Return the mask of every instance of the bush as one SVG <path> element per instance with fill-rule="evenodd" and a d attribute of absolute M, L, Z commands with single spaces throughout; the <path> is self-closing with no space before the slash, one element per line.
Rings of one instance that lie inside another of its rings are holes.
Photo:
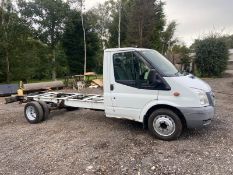
<path fill-rule="evenodd" d="M 228 49 L 224 41 L 217 37 L 211 36 L 201 40 L 197 41 L 195 45 L 196 59 L 196 63 L 198 72 L 199 72 L 202 77 L 218 77 L 222 75 L 226 69 L 227 68 L 228 58 Z"/>

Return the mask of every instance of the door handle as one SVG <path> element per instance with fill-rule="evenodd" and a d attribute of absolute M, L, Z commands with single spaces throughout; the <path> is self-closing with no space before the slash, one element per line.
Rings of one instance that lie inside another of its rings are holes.
<path fill-rule="evenodd" d="M 112 84 L 110 84 L 110 91 L 113 91 L 114 89 L 114 85 Z"/>

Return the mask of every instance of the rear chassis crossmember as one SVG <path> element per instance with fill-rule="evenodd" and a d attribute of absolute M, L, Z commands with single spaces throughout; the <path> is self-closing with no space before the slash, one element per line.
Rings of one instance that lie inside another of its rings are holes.
<path fill-rule="evenodd" d="M 104 98 L 102 95 L 92 94 L 71 93 L 67 93 L 51 92 L 45 92 L 47 93 L 42 93 L 34 95 L 31 95 L 27 96 L 27 101 L 43 101 L 47 103 L 47 104 L 51 104 L 59 108 L 64 108 L 68 107 L 77 108 L 82 108 L 96 110 L 104 110 Z"/>

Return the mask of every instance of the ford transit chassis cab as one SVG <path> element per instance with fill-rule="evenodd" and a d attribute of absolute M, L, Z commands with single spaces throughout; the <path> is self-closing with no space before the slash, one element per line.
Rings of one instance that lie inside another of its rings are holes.
<path fill-rule="evenodd" d="M 182 74 L 164 57 L 155 50 L 139 48 L 118 48 L 116 49 L 105 49 L 104 54 L 103 79 L 104 83 L 104 95 L 73 93 L 70 94 L 66 93 L 50 92 L 29 96 L 27 97 L 28 101 L 24 109 L 25 116 L 29 123 L 35 124 L 45 120 L 48 116 L 51 109 L 64 108 L 68 109 L 81 108 L 105 111 L 106 117 L 121 118 L 132 120 L 143 123 L 144 127 L 149 129 L 154 136 L 163 140 L 170 140 L 177 139 L 181 134 L 184 128 L 199 128 L 210 124 L 214 114 L 214 109 L 215 101 L 213 92 L 208 84 L 196 77 L 190 74 Z"/>

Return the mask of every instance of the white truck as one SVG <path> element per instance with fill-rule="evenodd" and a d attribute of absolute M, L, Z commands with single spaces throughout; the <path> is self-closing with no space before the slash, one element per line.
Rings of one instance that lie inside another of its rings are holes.
<path fill-rule="evenodd" d="M 104 85 L 104 95 L 89 95 L 77 93 L 67 93 L 51 92 L 28 96 L 28 102 L 25 106 L 25 116 L 29 123 L 35 124 L 44 120 L 48 117 L 50 109 L 65 108 L 70 109 L 77 108 L 81 108 L 104 111 L 107 117 L 122 118 L 132 120 L 143 123 L 144 127 L 149 129 L 153 135 L 162 140 L 172 140 L 177 139 L 185 128 L 199 128 L 210 124 L 214 114 L 214 108 L 215 102 L 214 95 L 209 85 L 191 74 L 182 74 L 164 57 L 155 50 L 138 48 L 118 48 L 116 49 L 105 49 L 104 54 L 103 79 Z"/>

